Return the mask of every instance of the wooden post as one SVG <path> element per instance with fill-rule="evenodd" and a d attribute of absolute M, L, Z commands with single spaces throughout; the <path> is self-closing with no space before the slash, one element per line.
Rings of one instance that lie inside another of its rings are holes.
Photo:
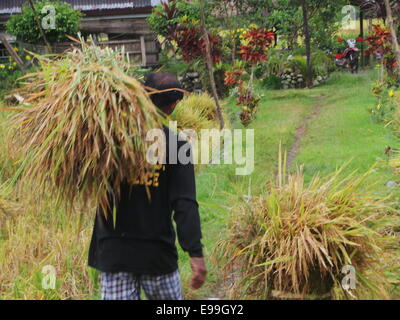
<path fill-rule="evenodd" d="M 147 61 L 146 50 L 145 38 L 144 36 L 140 36 L 141 53 L 142 59 L 142 66 L 146 67 L 145 66 L 147 65 Z"/>
<path fill-rule="evenodd" d="M 220 124 L 220 130 L 224 129 L 225 123 L 223 118 L 222 109 L 220 104 L 218 95 L 214 76 L 212 56 L 211 55 L 211 47 L 209 39 L 209 35 L 206 27 L 205 20 L 205 7 L 204 0 L 200 0 L 201 21 L 201 25 L 205 39 L 206 49 L 206 59 L 209 75 L 211 86 L 213 96 L 216 104 L 217 110 L 217 114 Z"/>
<path fill-rule="evenodd" d="M 12 47 L 7 40 L 4 35 L 0 34 L 0 40 L 4 45 L 7 50 L 11 56 L 15 61 L 18 65 L 22 72 L 26 73 L 26 70 L 24 64 L 22 60 L 15 51 Z"/>
<path fill-rule="evenodd" d="M 313 84 L 313 74 L 312 70 L 311 51 L 311 41 L 309 25 L 308 9 L 308 5 L 307 0 L 302 0 L 303 21 L 303 25 L 305 40 L 306 47 L 307 65 L 307 78 L 306 80 L 307 88 L 312 88 Z"/>
<path fill-rule="evenodd" d="M 369 31 L 368 29 L 369 35 L 371 35 L 373 26 L 373 20 L 371 17 L 369 20 Z M 369 62 L 370 66 L 373 66 L 374 62 L 374 56 L 371 52 L 369 56 L 370 61 Z"/>
<path fill-rule="evenodd" d="M 362 11 L 360 11 L 360 35 L 363 40 L 364 38 L 364 12 Z M 365 65 L 365 60 L 364 45 L 364 41 L 361 41 L 361 66 L 364 67 Z"/>

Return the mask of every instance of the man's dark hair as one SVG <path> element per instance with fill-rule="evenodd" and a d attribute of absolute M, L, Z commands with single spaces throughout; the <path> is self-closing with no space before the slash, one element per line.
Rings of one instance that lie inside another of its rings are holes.
<path fill-rule="evenodd" d="M 145 86 L 153 89 L 162 90 L 177 88 L 178 89 L 182 89 L 181 85 L 177 78 L 174 74 L 167 72 L 161 72 L 157 73 L 152 73 L 148 75 L 145 82 Z M 172 104 L 182 99 L 184 95 L 181 91 L 174 90 L 172 91 L 168 91 L 164 93 L 155 94 L 151 95 L 151 99 L 154 104 L 162 110 Z"/>

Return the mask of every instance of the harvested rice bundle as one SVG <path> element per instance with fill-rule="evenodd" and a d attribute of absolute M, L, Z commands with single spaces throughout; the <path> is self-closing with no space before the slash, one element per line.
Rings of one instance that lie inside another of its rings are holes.
<path fill-rule="evenodd" d="M 217 131 L 211 133 L 219 136 L 219 130 L 220 125 L 218 120 L 217 109 L 214 99 L 207 93 L 202 94 L 191 94 L 179 103 L 171 116 L 171 119 L 177 122 L 178 129 L 181 130 L 190 129 L 195 131 L 198 137 L 198 141 L 193 141 L 189 139 L 192 142 L 194 151 L 194 158 L 199 159 L 202 153 L 207 152 L 211 155 L 217 152 L 220 145 L 219 143 L 220 139 L 213 139 L 209 149 L 201 148 L 202 129 L 216 129 Z M 226 125 L 228 122 L 226 115 L 224 115 Z M 197 170 L 201 167 L 197 166 Z"/>
<path fill-rule="evenodd" d="M 329 298 L 335 285 L 338 289 L 343 278 L 342 267 L 353 266 L 357 273 L 357 290 L 345 293 L 351 295 L 364 292 L 387 298 L 383 277 L 384 255 L 383 246 L 394 240 L 388 236 L 387 243 L 376 230 L 390 223 L 387 213 L 394 210 L 383 201 L 370 194 L 364 193 L 365 181 L 370 172 L 358 178 L 353 174 L 343 179 L 340 170 L 325 179 L 315 175 L 309 185 L 305 185 L 304 176 L 301 170 L 285 179 L 285 173 L 281 164 L 278 182 L 269 184 L 265 192 L 233 209 L 234 218 L 228 229 L 227 238 L 220 242 L 216 255 L 227 263 L 227 270 L 241 270 L 230 293 L 233 298 L 244 297 L 291 299 Z"/>
<path fill-rule="evenodd" d="M 217 110 L 215 102 L 211 96 L 206 93 L 201 94 L 192 94 L 188 96 L 178 104 L 174 112 L 171 116 L 173 120 L 177 121 L 179 128 L 192 129 L 197 132 L 203 129 L 219 128 L 219 123 L 217 114 Z"/>
<path fill-rule="evenodd" d="M 28 82 L 19 92 L 30 105 L 18 108 L 18 113 L 13 119 L 16 128 L 14 136 L 15 142 L 25 150 L 25 158 L 20 170 L 24 178 L 49 191 L 61 201 L 71 205 L 80 200 L 85 204 L 93 203 L 105 209 L 109 203 L 110 196 L 119 197 L 121 182 L 144 178 L 146 171 L 152 170 L 151 166 L 146 160 L 146 150 L 150 143 L 144 140 L 149 129 L 162 127 L 162 120 L 158 110 L 152 103 L 146 91 L 138 81 L 126 75 L 128 64 L 123 53 L 83 43 L 81 49 L 75 49 L 55 59 L 37 55 L 42 70 L 25 77 Z"/>

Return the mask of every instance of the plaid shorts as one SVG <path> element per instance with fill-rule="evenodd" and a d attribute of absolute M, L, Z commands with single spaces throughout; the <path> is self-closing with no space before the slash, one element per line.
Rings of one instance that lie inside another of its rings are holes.
<path fill-rule="evenodd" d="M 101 292 L 103 300 L 140 300 L 141 290 L 142 288 L 148 300 L 183 300 L 183 296 L 181 287 L 179 269 L 174 272 L 169 274 L 158 276 L 154 276 L 146 275 L 136 276 L 126 272 L 110 273 L 101 273 Z"/>

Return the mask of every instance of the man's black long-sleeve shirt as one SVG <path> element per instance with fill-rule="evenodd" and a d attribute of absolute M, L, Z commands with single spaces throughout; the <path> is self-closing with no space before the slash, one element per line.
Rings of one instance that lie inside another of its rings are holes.
<path fill-rule="evenodd" d="M 120 198 L 115 207 L 116 217 L 115 225 L 110 211 L 107 219 L 99 210 L 96 216 L 93 234 L 89 251 L 89 265 L 103 272 L 129 272 L 135 274 L 158 275 L 167 274 L 175 271 L 178 267 L 178 256 L 175 241 L 175 231 L 173 227 L 172 216 L 175 221 L 178 239 L 183 250 L 188 252 L 191 257 L 202 257 L 201 231 L 198 204 L 196 200 L 195 177 L 193 164 L 183 164 L 178 160 L 178 164 L 168 164 L 168 159 L 166 164 L 157 166 L 156 171 L 149 174 L 146 181 L 127 182 L 122 185 Z M 169 135 L 177 136 L 169 130 L 165 130 L 167 137 L 167 154 L 169 145 Z M 177 151 L 186 143 L 178 141 Z M 150 197 L 146 191 L 150 191 Z"/>

